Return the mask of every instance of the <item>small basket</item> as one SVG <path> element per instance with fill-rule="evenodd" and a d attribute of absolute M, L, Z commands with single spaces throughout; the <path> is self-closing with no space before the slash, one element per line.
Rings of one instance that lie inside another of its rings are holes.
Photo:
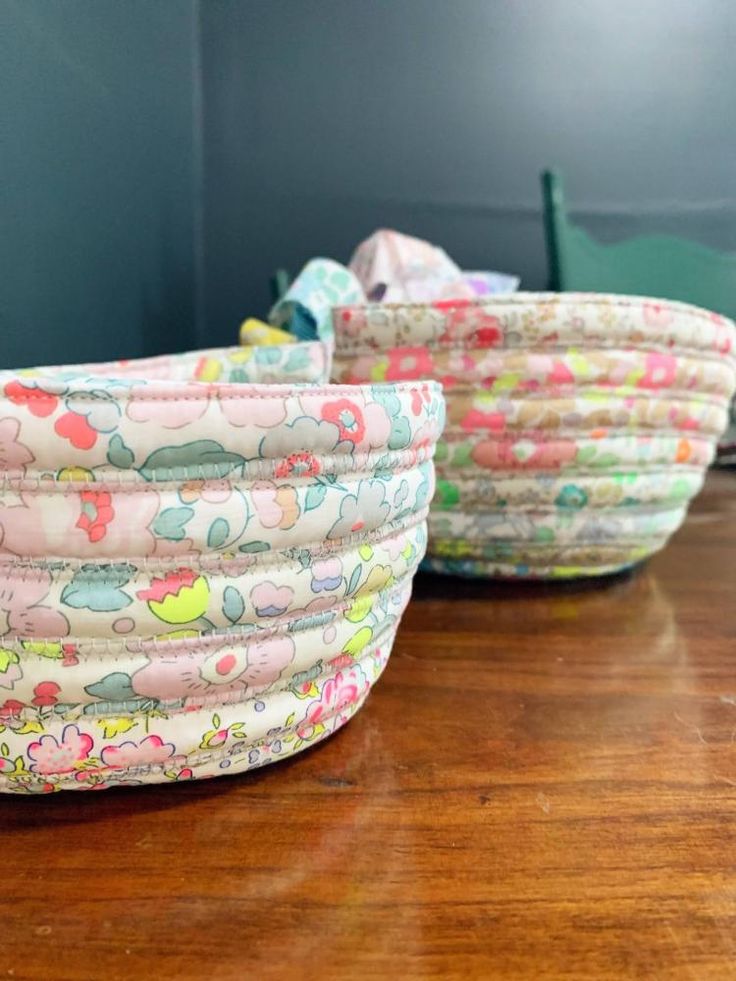
<path fill-rule="evenodd" d="M 444 419 L 440 386 L 428 383 L 351 387 L 242 384 L 233 380 L 233 352 L 208 352 L 127 366 L 89 366 L 86 371 L 0 372 L 0 630 L 0 723 L 0 791 L 38 792 L 141 784 L 234 773 L 287 757 L 329 735 L 356 712 L 385 664 L 426 543 L 426 514 L 434 489 L 432 455 Z M 230 380 L 200 382 L 202 362 Z"/>
<path fill-rule="evenodd" d="M 727 421 L 729 402 L 736 386 L 736 327 L 725 318 L 685 304 L 641 298 L 587 294 L 517 294 L 485 300 L 341 307 L 332 311 L 335 340 L 333 379 L 349 383 L 434 379 L 444 383 L 449 421 L 437 453 L 438 492 L 431 511 L 428 569 L 477 576 L 554 578 L 598 575 L 623 570 L 659 551 L 683 521 L 689 500 L 697 493 Z"/>

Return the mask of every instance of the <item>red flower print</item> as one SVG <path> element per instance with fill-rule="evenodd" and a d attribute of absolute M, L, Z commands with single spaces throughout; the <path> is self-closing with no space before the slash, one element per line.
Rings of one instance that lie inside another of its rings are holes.
<path fill-rule="evenodd" d="M 55 423 L 54 428 L 58 435 L 69 440 L 75 448 L 85 450 L 91 449 L 97 441 L 97 433 L 89 424 L 85 417 L 77 413 L 69 411 L 60 416 Z"/>
<path fill-rule="evenodd" d="M 386 381 L 414 380 L 433 376 L 433 363 L 428 349 L 422 346 L 414 347 L 405 346 L 391 349 L 388 353 L 388 365 L 385 377 Z"/>
<path fill-rule="evenodd" d="M 38 388 L 30 386 L 25 386 L 17 380 L 8 383 L 5 387 L 5 395 L 13 403 L 26 406 L 32 414 L 38 417 L 46 417 L 53 413 L 59 401 L 57 397 Z"/>
<path fill-rule="evenodd" d="M 80 493 L 81 503 L 81 514 L 75 525 L 87 534 L 88 540 L 92 543 L 96 543 L 105 537 L 107 526 L 114 518 L 115 512 L 111 504 L 111 496 L 109 492 L 83 491 Z"/>
<path fill-rule="evenodd" d="M 324 406 L 322 410 L 322 419 L 332 423 L 337 426 L 340 432 L 340 441 L 347 440 L 358 444 L 365 436 L 365 426 L 363 416 L 358 406 L 354 403 L 347 399 L 341 399 Z"/>
<path fill-rule="evenodd" d="M 35 686 L 34 691 L 34 697 L 32 700 L 32 704 L 37 707 L 49 707 L 54 705 L 59 701 L 57 697 L 60 691 L 60 686 L 53 682 L 42 682 Z"/>
<path fill-rule="evenodd" d="M 312 454 L 306 451 L 291 454 L 279 463 L 275 469 L 275 476 L 279 478 L 293 477 L 312 477 L 318 475 L 321 471 L 321 466 L 319 462 Z"/>

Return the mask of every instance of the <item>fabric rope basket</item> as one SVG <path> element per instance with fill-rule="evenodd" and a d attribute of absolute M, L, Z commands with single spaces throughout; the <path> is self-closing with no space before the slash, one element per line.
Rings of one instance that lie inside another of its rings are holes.
<path fill-rule="evenodd" d="M 430 513 L 427 567 L 436 571 L 482 576 L 551 578 L 600 575 L 630 567 L 661 549 L 683 521 L 689 500 L 698 492 L 727 421 L 729 402 L 736 386 L 736 327 L 725 318 L 685 304 L 631 297 L 584 294 L 518 294 L 486 300 L 340 307 L 332 311 L 335 340 L 333 379 L 346 384 L 435 378 L 445 386 L 448 422 L 437 452 L 438 492 Z"/>
<path fill-rule="evenodd" d="M 44 369 L 34 373 L 0 373 L 0 728 L 0 790 L 25 792 L 98 788 L 234 773 L 287 757 L 331 734 L 359 708 L 385 664 L 426 543 L 426 513 L 434 488 L 432 454 L 445 417 L 440 386 L 428 383 L 352 387 L 275 385 L 190 380 L 202 357 L 187 355 L 161 363 L 131 363 L 117 373 Z M 208 352 L 207 360 L 228 375 L 232 352 Z"/>

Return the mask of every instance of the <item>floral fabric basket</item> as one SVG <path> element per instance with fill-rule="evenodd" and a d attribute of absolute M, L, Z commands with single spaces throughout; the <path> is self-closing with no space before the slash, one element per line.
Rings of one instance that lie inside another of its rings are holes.
<path fill-rule="evenodd" d="M 201 357 L 174 358 L 165 371 L 161 360 L 122 369 L 0 374 L 0 790 L 26 792 L 109 787 L 233 773 L 286 757 L 332 733 L 357 711 L 385 664 L 426 543 L 426 513 L 434 488 L 432 456 L 445 417 L 440 387 L 431 383 L 345 387 L 248 384 L 232 381 L 231 352 L 207 352 L 206 365 L 220 364 L 227 381 L 197 381 Z"/>
<path fill-rule="evenodd" d="M 727 420 L 729 401 L 736 386 L 736 327 L 724 318 L 685 304 L 622 296 L 521 293 L 487 300 L 341 307 L 332 311 L 336 345 L 332 378 L 346 384 L 433 378 L 445 385 L 449 420 L 437 454 L 438 493 L 430 515 L 429 569 L 470 575 L 516 577 L 569 577 L 616 572 L 659 551 L 683 520 L 689 500 L 697 493 Z"/>

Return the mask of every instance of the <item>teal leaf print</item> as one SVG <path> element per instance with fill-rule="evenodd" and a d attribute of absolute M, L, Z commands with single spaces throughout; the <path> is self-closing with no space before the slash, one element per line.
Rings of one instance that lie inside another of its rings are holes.
<path fill-rule="evenodd" d="M 325 498 L 327 490 L 326 486 L 323 484 L 317 484 L 310 487 L 307 491 L 304 510 L 305 512 L 313 510 L 319 506 Z"/>
<path fill-rule="evenodd" d="M 239 591 L 234 586 L 227 586 L 224 591 L 223 614 L 231 623 L 236 623 L 243 616 L 245 609 L 245 603 Z"/>
<path fill-rule="evenodd" d="M 63 589 L 60 602 L 75 609 L 88 609 L 94 612 L 111 612 L 120 610 L 132 604 L 132 598 L 125 593 L 121 587 L 127 584 L 135 573 L 135 568 L 127 563 L 102 567 L 84 564 Z"/>
<path fill-rule="evenodd" d="M 186 537 L 185 526 L 194 513 L 193 509 L 185 506 L 168 508 L 160 512 L 153 523 L 152 530 L 156 536 L 172 541 L 181 541 Z"/>
<path fill-rule="evenodd" d="M 246 553 L 256 553 L 270 550 L 270 546 L 268 542 L 255 540 L 239 546 L 239 551 Z"/>
<path fill-rule="evenodd" d="M 215 549 L 221 547 L 226 541 L 230 533 L 230 526 L 227 520 L 221 517 L 217 517 L 209 528 L 207 541 L 209 547 Z"/>
<path fill-rule="evenodd" d="M 347 590 L 348 595 L 352 594 L 357 588 L 362 572 L 362 564 L 358 564 L 351 575 L 348 585 Z"/>
<path fill-rule="evenodd" d="M 121 469 L 129 469 L 133 467 L 134 461 L 134 453 L 128 448 L 119 434 L 114 434 L 110 441 L 107 454 L 107 459 L 111 466 Z"/>
<path fill-rule="evenodd" d="M 241 455 L 227 451 L 215 440 L 198 440 L 178 446 L 163 447 L 152 452 L 140 468 L 139 473 L 147 480 L 181 480 L 196 476 L 215 476 L 221 478 L 244 466 L 245 460 Z"/>

